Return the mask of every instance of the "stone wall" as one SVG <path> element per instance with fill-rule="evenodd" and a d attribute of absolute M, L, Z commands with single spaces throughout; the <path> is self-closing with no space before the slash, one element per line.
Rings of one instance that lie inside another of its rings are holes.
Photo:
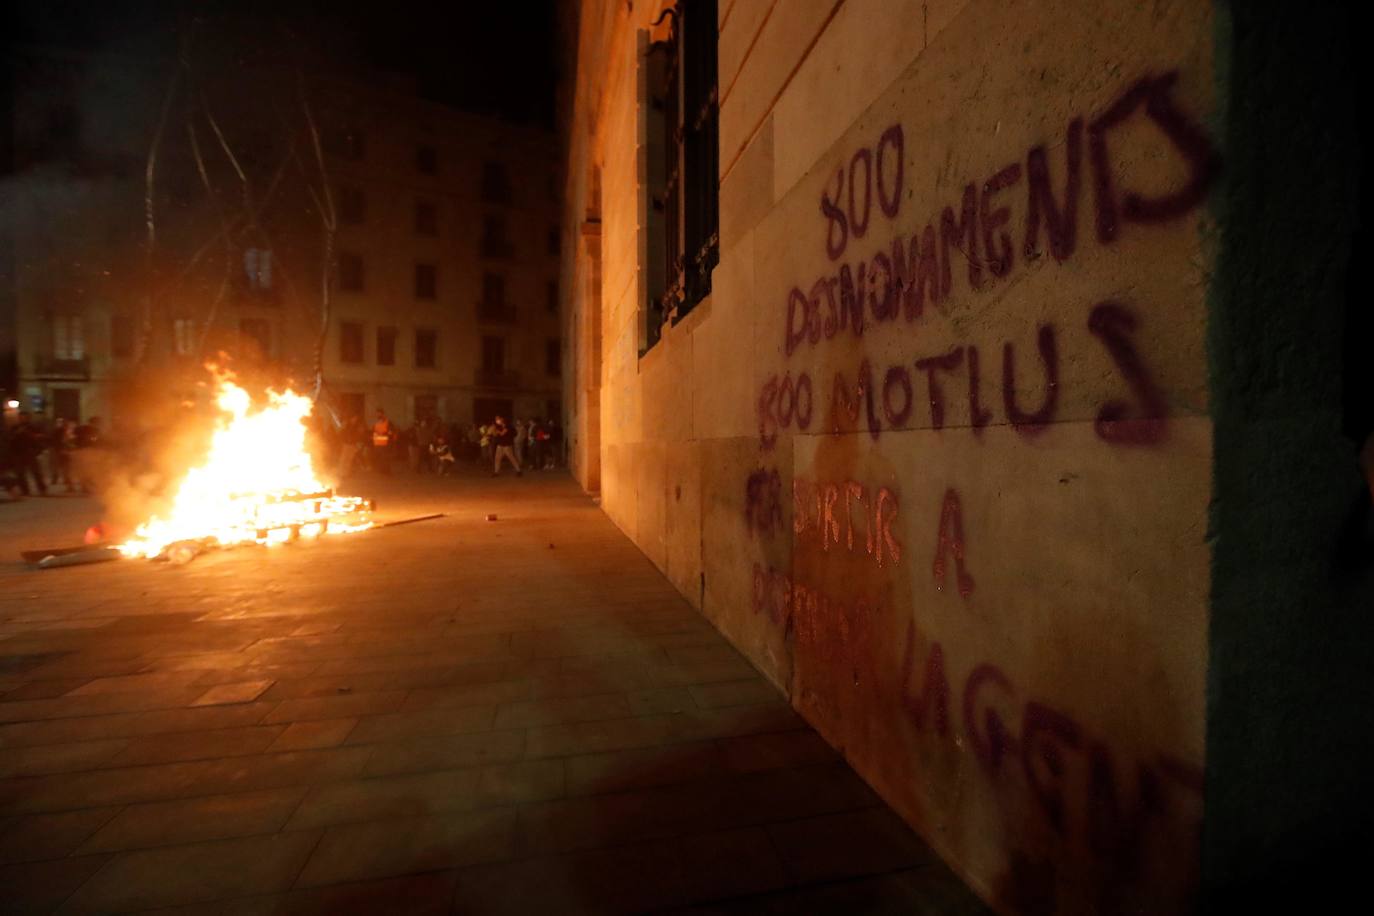
<path fill-rule="evenodd" d="M 1178 912 L 1197 896 L 1205 757 L 1214 431 L 1209 402 L 1208 299 L 1220 241 L 1212 210 L 1224 184 L 1224 15 L 1203 2 L 722 1 L 720 34 L 721 256 L 711 296 L 641 356 L 639 322 L 645 295 L 636 33 L 649 29 L 661 5 L 583 3 L 570 128 L 569 210 L 581 215 L 593 165 L 601 171 L 598 295 L 573 294 L 568 326 L 597 310 L 599 397 L 600 493 L 608 515 L 982 895 L 1006 912 Z M 565 295 L 583 274 L 583 258 L 565 264 Z M 575 359 L 594 359 L 584 338 Z"/>

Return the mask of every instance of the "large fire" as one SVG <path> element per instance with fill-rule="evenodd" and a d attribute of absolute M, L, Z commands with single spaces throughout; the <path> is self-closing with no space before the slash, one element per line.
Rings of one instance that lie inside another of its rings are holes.
<path fill-rule="evenodd" d="M 248 393 L 225 375 L 216 373 L 216 402 L 220 412 L 206 458 L 177 484 L 170 508 L 138 526 L 133 537 L 117 547 L 124 555 L 138 557 L 176 556 L 176 551 L 252 543 L 269 544 L 371 528 L 369 501 L 360 498 L 337 495 L 316 476 L 306 442 L 305 420 L 314 406 L 309 398 L 292 392 L 268 392 L 266 405 L 255 407 Z"/>

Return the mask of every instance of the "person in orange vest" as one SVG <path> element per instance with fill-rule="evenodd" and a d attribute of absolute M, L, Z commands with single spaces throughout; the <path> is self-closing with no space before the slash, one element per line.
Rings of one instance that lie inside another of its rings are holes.
<path fill-rule="evenodd" d="M 372 429 L 372 453 L 374 470 L 384 474 L 390 474 L 390 462 L 391 448 L 396 440 L 396 433 L 395 428 L 382 409 L 378 409 L 376 413 L 376 420 Z"/>

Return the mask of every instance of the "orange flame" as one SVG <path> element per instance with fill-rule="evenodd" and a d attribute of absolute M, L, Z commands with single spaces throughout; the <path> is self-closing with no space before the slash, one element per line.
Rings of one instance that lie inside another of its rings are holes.
<path fill-rule="evenodd" d="M 316 475 L 306 444 L 305 420 L 313 410 L 310 398 L 291 392 L 267 392 L 267 404 L 255 409 L 249 394 L 226 374 L 216 374 L 218 417 L 206 460 L 180 480 L 170 510 L 141 524 L 131 539 L 117 548 L 127 556 L 157 557 L 179 542 L 193 542 L 200 546 L 226 546 L 248 543 L 274 544 L 302 537 L 357 531 L 370 527 L 370 503 L 358 497 L 336 496 Z"/>

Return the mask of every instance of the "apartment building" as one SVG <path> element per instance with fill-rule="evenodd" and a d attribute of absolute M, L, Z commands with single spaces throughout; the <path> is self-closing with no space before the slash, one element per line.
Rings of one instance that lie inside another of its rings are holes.
<path fill-rule="evenodd" d="M 70 417 L 111 416 L 113 384 L 132 367 L 134 354 L 133 283 L 141 267 L 142 171 L 147 136 L 141 131 L 157 101 L 157 88 L 151 73 L 116 59 L 47 49 L 10 48 L 6 61 L 6 146 L 3 211 L 0 232 L 0 390 L 23 409 Z M 108 113 L 123 110 L 122 119 Z"/>
<path fill-rule="evenodd" d="M 328 92 L 322 119 L 338 218 L 336 293 L 325 357 L 326 377 L 341 412 L 368 413 L 382 407 L 395 419 L 412 420 L 428 414 L 459 422 L 490 419 L 491 415 L 557 417 L 561 414 L 562 343 L 559 331 L 557 283 L 560 248 L 557 213 L 559 190 L 550 135 L 541 129 L 515 126 L 393 94 L 348 88 Z"/>
<path fill-rule="evenodd" d="M 237 87 L 215 113 L 234 161 L 220 148 L 202 109 L 176 98 L 157 160 L 154 199 L 156 246 L 149 256 L 145 198 L 148 152 L 167 85 L 167 67 L 113 56 L 19 48 L 9 56 L 12 143 L 6 190 L 0 347 L 6 347 L 11 376 L 0 383 L 26 409 L 54 416 L 129 419 L 151 379 L 160 387 L 194 384 L 205 360 L 223 358 L 302 389 L 312 388 L 325 262 L 321 213 L 332 206 L 337 226 L 328 270 L 331 305 L 323 347 L 324 401 L 339 415 L 384 409 L 400 423 L 430 414 L 455 423 L 494 415 L 559 416 L 562 350 L 557 313 L 558 232 L 554 148 L 549 131 L 458 111 L 420 98 L 407 81 L 312 79 L 308 94 L 324 152 L 322 169 L 309 154 L 313 142 L 300 116 L 283 132 L 271 107 L 254 101 L 279 96 L 280 73 L 234 75 L 262 88 L 260 94 Z M 237 168 L 248 173 L 256 208 L 250 220 L 226 218 L 223 202 L 238 194 Z M 202 163 L 216 193 L 205 193 Z"/>

